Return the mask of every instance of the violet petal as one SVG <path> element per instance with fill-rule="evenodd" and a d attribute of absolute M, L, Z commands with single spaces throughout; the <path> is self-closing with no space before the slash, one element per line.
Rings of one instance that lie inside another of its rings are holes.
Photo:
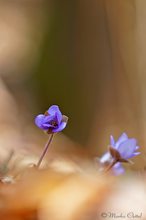
<path fill-rule="evenodd" d="M 43 124 L 45 116 L 42 114 L 38 115 L 35 119 L 35 123 L 39 128 L 43 129 Z"/>
<path fill-rule="evenodd" d="M 116 175 L 120 175 L 124 173 L 125 171 L 125 170 L 121 163 L 119 162 L 115 164 L 112 169 L 114 174 Z"/>
<path fill-rule="evenodd" d="M 116 149 L 118 149 L 119 145 L 128 139 L 128 137 L 126 133 L 123 133 L 119 138 L 116 143 L 115 146 Z"/>
<path fill-rule="evenodd" d="M 113 136 L 111 134 L 110 139 L 110 144 L 113 148 L 115 145 L 115 141 Z"/>
<path fill-rule="evenodd" d="M 122 158 L 127 159 L 132 157 L 134 152 L 136 148 L 136 139 L 132 138 L 125 141 L 125 142 L 120 144 L 118 148 L 118 150 Z"/>
<path fill-rule="evenodd" d="M 60 132 L 61 131 L 66 127 L 67 123 L 65 122 L 61 122 L 61 124 L 57 127 L 59 128 L 52 129 L 52 132 Z"/>

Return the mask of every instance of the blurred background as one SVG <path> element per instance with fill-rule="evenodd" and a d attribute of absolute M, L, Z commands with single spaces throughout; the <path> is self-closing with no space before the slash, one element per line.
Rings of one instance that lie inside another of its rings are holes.
<path fill-rule="evenodd" d="M 136 158 L 136 168 L 143 169 L 146 163 L 145 157 L 146 135 L 146 100 L 145 96 L 146 90 L 146 46 L 145 42 L 146 32 L 145 22 L 146 18 L 145 10 L 146 4 L 145 0 L 129 0 L 125 1 L 121 0 L 89 0 L 61 0 L 0 0 L 0 113 L 0 142 L 3 154 L 7 148 L 26 149 L 31 149 L 44 143 L 45 136 L 34 124 L 34 117 L 38 114 L 44 112 L 50 105 L 55 104 L 59 105 L 62 112 L 69 117 L 69 123 L 63 135 L 58 136 L 68 146 L 73 145 L 86 148 L 90 154 L 96 155 L 100 156 L 106 149 L 109 142 L 109 135 L 112 134 L 117 138 L 122 132 L 126 132 L 131 137 L 137 138 L 141 147 L 143 154 L 138 158 Z"/>
<path fill-rule="evenodd" d="M 109 212 L 126 215 L 130 212 L 139 215 L 142 220 L 146 219 L 145 204 L 146 191 L 145 187 L 146 145 L 146 55 L 146 0 L 130 0 L 60 0 L 0 0 L 0 215 L 1 219 L 10 220 L 34 219 L 45 220 L 49 219 L 56 220 L 101 220 L 105 219 L 102 214 L 106 215 L 106 220 L 110 219 Z M 107 148 L 111 133 L 117 139 L 124 131 L 131 137 L 135 137 L 138 141 L 142 154 L 133 160 L 135 162 L 133 166 L 127 166 L 126 175 L 118 178 L 108 174 L 99 175 L 97 169 L 94 158 L 103 154 Z M 64 131 L 56 135 L 51 146 L 50 151 L 44 161 L 50 164 L 46 169 L 36 170 L 27 166 L 37 161 L 48 136 L 35 126 L 34 121 L 35 116 L 46 111 L 51 104 L 57 104 L 63 113 L 69 117 L 69 123 Z M 138 172 L 129 171 L 130 167 Z M 135 220 L 140 219 L 133 216 Z"/>

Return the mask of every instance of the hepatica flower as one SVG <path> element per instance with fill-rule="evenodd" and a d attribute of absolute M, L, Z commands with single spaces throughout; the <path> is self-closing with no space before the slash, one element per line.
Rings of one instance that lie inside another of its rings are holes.
<path fill-rule="evenodd" d="M 113 137 L 112 135 L 110 138 L 110 143 L 109 152 L 106 153 L 102 156 L 100 160 L 101 164 L 113 164 L 113 166 L 111 166 L 112 169 L 115 174 L 122 174 L 124 171 L 124 169 L 121 163 L 124 162 L 129 162 L 129 159 L 140 154 L 141 153 L 136 151 L 140 148 L 137 145 L 137 140 L 133 138 L 128 138 L 127 134 L 125 133 L 123 133 L 116 142 Z"/>
<path fill-rule="evenodd" d="M 50 134 L 50 133 L 54 133 L 62 131 L 66 126 L 67 125 L 68 117 L 64 115 L 63 116 L 58 106 L 57 105 L 53 105 L 43 114 L 39 114 L 35 119 L 35 124 L 40 128 Z"/>
<path fill-rule="evenodd" d="M 44 148 L 36 166 L 38 168 L 39 168 L 43 160 L 44 156 L 45 156 L 52 141 L 54 133 L 60 132 L 61 131 L 66 127 L 68 119 L 68 117 L 62 114 L 58 106 L 57 105 L 53 105 L 43 114 L 39 114 L 35 119 L 35 124 L 41 129 L 47 132 L 50 136 Z"/>

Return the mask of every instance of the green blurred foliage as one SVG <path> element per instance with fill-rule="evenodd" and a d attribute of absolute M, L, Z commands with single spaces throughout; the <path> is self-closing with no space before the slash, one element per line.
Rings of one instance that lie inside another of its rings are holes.
<path fill-rule="evenodd" d="M 51 12 L 46 18 L 45 29 L 44 28 L 45 35 L 39 52 L 40 56 L 39 62 L 37 64 L 36 72 L 29 78 L 27 82 L 29 90 L 33 93 L 33 97 L 35 97 L 37 105 L 36 113 L 45 111 L 51 104 L 55 104 L 59 105 L 61 109 L 65 114 L 69 116 L 69 122 L 68 126 L 65 131 L 66 134 L 80 142 L 84 142 L 86 134 L 82 133 L 83 114 L 82 103 L 81 95 L 82 85 L 80 81 L 80 77 L 74 74 L 76 68 L 74 68 L 75 62 L 75 19 L 74 14 L 76 10 L 76 1 L 54 1 Z"/>

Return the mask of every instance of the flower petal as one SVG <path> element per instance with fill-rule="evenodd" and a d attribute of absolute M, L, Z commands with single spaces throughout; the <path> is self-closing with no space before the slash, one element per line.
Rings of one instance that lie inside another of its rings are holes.
<path fill-rule="evenodd" d="M 100 163 L 103 163 L 110 162 L 111 156 L 109 152 L 106 152 L 100 159 Z"/>
<path fill-rule="evenodd" d="M 48 124 L 52 121 L 56 121 L 56 119 L 55 115 L 47 115 L 49 116 L 45 116 L 43 123 L 46 124 Z"/>
<path fill-rule="evenodd" d="M 38 115 L 35 119 L 35 123 L 39 128 L 43 129 L 43 124 L 45 117 L 43 114 Z"/>
<path fill-rule="evenodd" d="M 139 146 L 136 146 L 135 150 L 138 150 L 139 148 Z"/>
<path fill-rule="evenodd" d="M 54 132 L 60 132 L 61 131 L 66 127 L 67 123 L 65 122 L 61 122 L 61 124 L 57 127 L 59 128 L 52 129 L 52 132 L 56 133 Z"/>
<path fill-rule="evenodd" d="M 58 106 L 57 105 L 53 105 L 48 109 L 48 113 L 51 115 L 53 115 L 57 112 L 60 111 Z"/>
<path fill-rule="evenodd" d="M 128 139 L 128 137 L 126 133 L 123 133 L 119 138 L 116 143 L 115 146 L 116 149 L 118 149 L 119 145 L 124 142 Z"/>
<path fill-rule="evenodd" d="M 62 114 L 58 106 L 57 105 L 53 105 L 48 109 L 47 113 L 48 111 L 49 115 L 55 115 L 56 117 L 57 123 L 60 124 L 62 119 Z"/>
<path fill-rule="evenodd" d="M 118 148 L 118 150 L 122 158 L 127 159 L 133 157 L 133 153 L 135 152 L 136 146 L 136 141 L 137 143 L 136 139 L 132 138 L 125 141 L 125 142 L 120 144 Z"/>
<path fill-rule="evenodd" d="M 115 145 L 115 141 L 113 136 L 111 134 L 110 139 L 110 144 L 113 148 Z"/>
<path fill-rule="evenodd" d="M 62 117 L 62 122 L 66 122 L 67 124 L 68 120 L 68 117 L 64 115 Z"/>
<path fill-rule="evenodd" d="M 134 152 L 133 155 L 136 156 L 142 153 L 140 152 Z"/>
<path fill-rule="evenodd" d="M 45 123 L 41 126 L 46 130 L 50 128 L 55 128 L 55 126 L 47 123 Z"/>
<path fill-rule="evenodd" d="M 57 123 L 60 124 L 62 120 L 62 116 L 63 117 L 61 112 L 59 110 L 58 113 L 57 111 L 55 115 L 56 117 Z"/>
<path fill-rule="evenodd" d="M 124 173 L 125 169 L 124 168 L 120 162 L 116 163 L 113 167 L 112 170 L 115 175 L 119 175 Z"/>

